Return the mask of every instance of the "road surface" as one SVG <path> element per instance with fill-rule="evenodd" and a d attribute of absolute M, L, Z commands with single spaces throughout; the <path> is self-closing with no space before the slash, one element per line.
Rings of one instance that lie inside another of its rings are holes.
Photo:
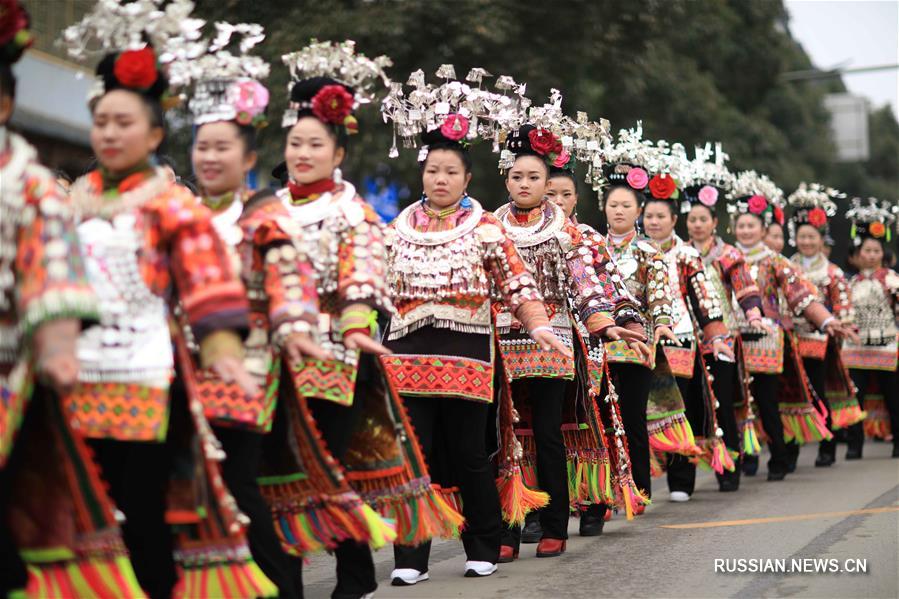
<path fill-rule="evenodd" d="M 867 442 L 863 461 L 844 462 L 845 445 L 838 446 L 838 464 L 826 469 L 813 467 L 816 446 L 803 448 L 797 471 L 782 482 L 766 482 L 764 459 L 758 477 L 743 477 L 739 493 L 719 493 L 713 475 L 700 471 L 696 492 L 689 503 L 669 503 L 665 478 L 654 480 L 654 502 L 643 516 L 629 523 L 616 514 L 600 537 L 578 538 L 576 520 L 570 520 L 568 552 L 560 558 L 537 559 L 534 555 L 536 545 L 522 545 L 521 558 L 512 564 L 501 564 L 496 574 L 484 579 L 463 579 L 464 555 L 459 541 L 436 541 L 432 549 L 429 580 L 412 587 L 391 588 L 388 577 L 393 565 L 390 547 L 375 553 L 379 587 L 376 597 L 405 599 L 466 597 L 526 598 L 665 597 L 834 597 L 899 598 L 899 459 L 890 459 L 891 444 Z M 330 555 L 316 555 L 304 568 L 306 598 L 329 598 L 333 583 L 334 561 Z"/>

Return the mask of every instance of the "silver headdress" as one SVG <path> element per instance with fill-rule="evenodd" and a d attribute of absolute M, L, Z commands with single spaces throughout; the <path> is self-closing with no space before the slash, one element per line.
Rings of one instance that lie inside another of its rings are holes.
<path fill-rule="evenodd" d="M 94 8 L 77 23 L 66 28 L 59 43 L 65 46 L 69 55 L 74 59 L 83 61 L 93 56 L 116 52 L 139 50 L 150 44 L 158 54 L 159 63 L 165 65 L 173 61 L 196 58 L 206 52 L 206 43 L 200 39 L 204 20 L 190 17 L 195 5 L 191 0 L 137 0 L 131 2 L 120 0 L 98 0 Z M 103 93 L 102 80 L 90 92 L 91 98 Z M 170 79 L 171 84 L 177 86 L 183 83 L 176 76 Z"/>
<path fill-rule="evenodd" d="M 400 82 L 393 82 L 389 92 L 382 102 L 381 111 L 385 122 L 392 122 L 394 134 L 393 143 L 388 155 L 392 158 L 398 157 L 397 137 L 402 138 L 404 148 L 417 148 L 419 136 L 429 137 L 427 133 L 460 143 L 470 143 L 478 139 L 491 140 L 497 152 L 504 132 L 522 120 L 530 101 L 524 96 L 524 86 L 520 86 L 507 76 L 498 78 L 496 88 L 505 91 L 513 90 L 512 96 L 483 89 L 483 80 L 492 75 L 482 68 L 471 68 L 464 82 L 456 79 L 454 66 L 444 63 L 436 72 L 436 76 L 445 80 L 441 85 L 426 84 L 424 72 L 419 69 L 410 75 L 406 84 L 409 88 L 408 93 Z M 418 158 L 420 162 L 427 157 L 428 144 L 421 145 Z"/>
<path fill-rule="evenodd" d="M 827 188 L 817 183 L 808 184 L 802 181 L 797 189 L 787 198 L 787 202 L 793 211 L 788 222 L 789 241 L 792 246 L 796 246 L 796 236 L 799 226 L 806 224 L 810 225 L 819 230 L 825 236 L 828 231 L 828 219 L 836 215 L 837 211 L 837 205 L 834 200 L 845 198 L 845 194 L 831 188 Z"/>
<path fill-rule="evenodd" d="M 351 40 L 338 43 L 332 42 L 320 42 L 313 39 L 310 44 L 302 49 L 282 56 L 282 61 L 289 68 L 291 79 L 288 89 L 289 95 L 298 81 L 318 77 L 328 77 L 353 90 L 354 107 L 374 101 L 378 92 L 378 82 L 386 88 L 390 87 L 391 81 L 383 69 L 392 65 L 392 61 L 386 56 L 381 56 L 371 59 L 355 51 L 355 42 Z M 311 107 L 301 105 L 297 102 L 291 101 L 282 120 L 282 127 L 289 127 L 296 123 L 298 110 Z"/>
<path fill-rule="evenodd" d="M 864 199 L 856 197 L 851 200 L 851 206 L 845 216 L 851 223 L 850 236 L 855 246 L 860 246 L 867 237 L 887 242 L 892 241 L 891 225 L 897 220 L 892 205 L 887 201 L 881 201 L 871 197 Z"/>
<path fill-rule="evenodd" d="M 206 53 L 193 60 L 175 60 L 169 66 L 170 77 L 193 85 L 189 107 L 196 125 L 218 121 L 235 121 L 244 125 L 264 126 L 265 122 L 265 112 L 269 98 L 268 90 L 258 81 L 269 76 L 270 66 L 262 57 L 247 55 L 249 51 L 265 38 L 262 25 L 242 23 L 234 25 L 218 21 L 215 25 L 217 34 L 209 43 Z M 234 43 L 235 36 L 239 36 L 239 54 L 235 55 L 227 48 Z"/>
<path fill-rule="evenodd" d="M 732 186 L 727 195 L 728 200 L 727 209 L 733 224 L 739 215 L 750 213 L 759 216 L 767 226 L 775 222 L 784 226 L 783 203 L 783 191 L 765 175 L 759 174 L 753 170 L 740 172 L 736 175 Z"/>
<path fill-rule="evenodd" d="M 712 143 L 706 143 L 704 147 L 694 147 L 694 158 L 688 162 L 685 169 L 680 172 L 680 182 L 683 188 L 681 207 L 681 212 L 688 213 L 694 204 L 701 204 L 706 206 L 714 211 L 716 205 L 721 195 L 729 192 L 734 182 L 734 175 L 726 168 L 726 162 L 730 157 L 723 152 L 721 142 L 716 142 L 713 149 Z"/>

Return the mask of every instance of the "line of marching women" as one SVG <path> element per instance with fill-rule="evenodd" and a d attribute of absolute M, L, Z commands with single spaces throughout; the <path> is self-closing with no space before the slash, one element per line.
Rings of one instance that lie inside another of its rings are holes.
<path fill-rule="evenodd" d="M 27 15 L 15 0 L 0 0 L 0 178 L 0 595 L 14 597 L 301 597 L 303 558 L 320 550 L 334 554 L 334 598 L 372 597 L 378 586 L 371 550 L 393 545 L 392 585 L 409 586 L 428 580 L 431 539 L 459 537 L 465 551 L 464 577 L 487 577 L 519 556 L 520 543 L 536 543 L 540 559 L 565 554 L 570 516 L 578 517 L 581 536 L 597 536 L 615 511 L 632 520 L 651 503 L 653 477 L 666 476 L 672 502 L 690 500 L 698 466 L 714 471 L 721 492 L 738 492 L 741 476 L 756 475 L 763 440 L 769 446 L 768 481 L 780 481 L 794 470 L 801 445 L 819 441 L 816 467 L 836 462 L 835 435 L 846 430 L 849 459 L 861 459 L 865 436 L 891 438 L 899 458 L 899 385 L 896 378 L 899 278 L 884 260 L 895 218 L 886 202 L 854 199 L 849 211 L 855 275 L 849 278 L 823 254 L 829 223 L 844 195 L 817 184 L 802 185 L 788 197 L 763 174 L 729 171 L 721 146 L 698 147 L 691 159 L 681 145 L 643 140 L 640 125 L 612 139 L 607 121 L 565 115 L 559 91 L 535 106 L 517 81 L 474 68 L 461 80 L 450 65 L 441 66 L 433 83 L 419 70 L 400 83 L 388 79 L 389 58 L 366 58 L 350 43 L 315 42 L 282 57 L 291 77 L 275 188 L 255 190 L 245 184 L 256 163 L 257 131 L 267 123 L 269 65 L 252 51 L 266 36 L 259 25 L 218 23 L 209 31 L 188 0 L 102 0 L 62 37 L 73 58 L 99 58 L 89 104 L 96 168 L 62 190 L 24 139 L 4 127 L 15 105 L 12 66 L 31 42 Z M 362 105 L 376 102 L 393 130 L 394 147 L 416 148 L 422 195 L 387 226 L 341 174 Z M 191 157 L 198 193 L 179 184 L 154 157 L 165 137 L 165 110 L 181 100 L 193 129 Z M 470 148 L 479 141 L 493 147 L 509 199 L 493 214 L 467 192 L 474 176 Z M 605 235 L 577 218 L 579 177 L 597 191 L 608 229 Z M 799 251 L 790 261 L 765 243 L 776 226 Z M 720 214 L 737 243 L 721 239 Z M 678 218 L 686 219 L 687 240 L 674 233 Z"/>

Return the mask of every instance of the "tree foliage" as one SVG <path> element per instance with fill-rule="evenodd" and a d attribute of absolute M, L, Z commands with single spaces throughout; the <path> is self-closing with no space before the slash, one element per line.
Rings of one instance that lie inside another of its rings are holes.
<path fill-rule="evenodd" d="M 871 113 L 871 158 L 867 163 L 837 164 L 822 99 L 826 93 L 843 90 L 841 80 L 786 82 L 784 72 L 813 68 L 808 56 L 790 34 L 787 14 L 781 1 L 709 0 L 571 0 L 550 3 L 515 0 L 198 0 L 198 10 L 203 19 L 258 22 L 265 26 L 268 36 L 260 51 L 273 63 L 271 126 L 262 136 L 262 166 L 267 170 L 279 160 L 284 142 L 278 124 L 286 99 L 287 74 L 278 57 L 310 41 L 354 39 L 359 50 L 370 56 L 386 54 L 395 62 L 389 73 L 399 81 L 420 67 L 431 77 L 441 63 L 453 63 L 460 74 L 477 65 L 528 83 L 528 95 L 540 104 L 554 87 L 564 92 L 566 110 L 585 110 L 594 118 L 609 118 L 614 132 L 642 121 L 647 138 L 683 142 L 688 148 L 711 139 L 723 142 L 734 169 L 752 168 L 768 174 L 787 191 L 803 180 L 815 180 L 857 194 L 892 198 L 899 187 L 899 125 L 887 107 Z M 419 187 L 414 151 L 388 161 L 391 129 L 381 123 L 375 107 L 366 107 L 360 115 L 361 133 L 352 139 L 346 174 L 356 180 L 388 162 L 395 178 L 406 182 L 415 194 Z M 475 149 L 475 175 L 470 192 L 494 208 L 506 195 L 496 168 L 496 157 L 484 146 Z M 596 208 L 589 191 L 583 188 L 580 212 L 594 219 Z"/>

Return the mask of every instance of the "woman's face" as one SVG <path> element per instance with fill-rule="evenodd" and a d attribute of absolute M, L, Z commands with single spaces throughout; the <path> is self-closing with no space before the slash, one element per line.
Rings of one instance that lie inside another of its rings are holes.
<path fill-rule="evenodd" d="M 284 157 L 289 174 L 294 181 L 300 184 L 308 184 L 332 177 L 335 169 L 341 164 L 345 154 L 345 150 L 337 146 L 336 140 L 325 124 L 311 116 L 304 116 L 288 132 Z"/>
<path fill-rule="evenodd" d="M 651 238 L 657 241 L 662 241 L 669 238 L 672 235 L 677 218 L 670 206 L 661 202 L 648 202 L 644 209 L 643 218 L 643 224 L 647 235 Z"/>
<path fill-rule="evenodd" d="M 462 158 L 457 152 L 445 149 L 437 149 L 429 152 L 426 159 L 422 173 L 422 183 L 424 193 L 433 206 L 440 209 L 452 206 L 461 199 L 471 179 L 471 174 L 466 172 Z"/>
<path fill-rule="evenodd" d="M 704 243 L 714 236 L 718 224 L 717 219 L 708 208 L 703 205 L 694 205 L 688 214 L 686 223 L 689 237 L 693 241 L 697 243 Z"/>
<path fill-rule="evenodd" d="M 738 242 L 745 246 L 750 247 L 755 245 L 762 240 L 763 232 L 763 223 L 757 216 L 750 214 L 741 214 L 738 218 L 735 224 L 735 236 Z"/>
<path fill-rule="evenodd" d="M 856 265 L 861 269 L 875 269 L 880 268 L 883 264 L 883 258 L 884 254 L 882 244 L 874 239 L 868 238 L 863 241 L 856 260 Z"/>
<path fill-rule="evenodd" d="M 242 187 L 247 172 L 256 165 L 256 152 L 247 152 L 238 125 L 229 121 L 218 121 L 201 125 L 196 134 L 196 138 L 192 150 L 192 165 L 199 184 L 206 194 L 216 196 L 237 190 Z"/>
<path fill-rule="evenodd" d="M 797 229 L 796 242 L 797 248 L 802 255 L 808 257 L 814 256 L 821 252 L 823 244 L 823 237 L 815 227 L 807 224 L 803 224 Z"/>
<path fill-rule="evenodd" d="M 547 167 L 541 159 L 532 155 L 526 155 L 517 158 L 508 173 L 506 181 L 506 186 L 511 198 L 515 205 L 521 208 L 530 208 L 538 206 L 542 201 L 546 190 L 547 178 Z"/>
<path fill-rule="evenodd" d="M 546 191 L 546 198 L 561 207 L 567 217 L 571 217 L 576 207 L 578 197 L 575 183 L 569 176 L 557 176 L 549 179 Z"/>
<path fill-rule="evenodd" d="M 604 209 L 610 232 L 620 235 L 627 233 L 634 229 L 638 217 L 641 211 L 638 201 L 634 193 L 627 189 L 620 187 L 613 190 L 606 199 Z"/>
<path fill-rule="evenodd" d="M 93 121 L 90 136 L 92 148 L 100 165 L 111 173 L 123 173 L 146 161 L 156 150 L 162 141 L 164 134 L 162 127 L 152 127 L 149 112 L 143 101 L 136 93 L 120 89 L 116 89 L 107 93 L 99 99 L 94 107 L 92 117 Z"/>
<path fill-rule="evenodd" d="M 767 227 L 764 238 L 765 243 L 769 248 L 778 253 L 782 252 L 785 243 L 783 229 L 778 223 L 773 223 Z"/>

